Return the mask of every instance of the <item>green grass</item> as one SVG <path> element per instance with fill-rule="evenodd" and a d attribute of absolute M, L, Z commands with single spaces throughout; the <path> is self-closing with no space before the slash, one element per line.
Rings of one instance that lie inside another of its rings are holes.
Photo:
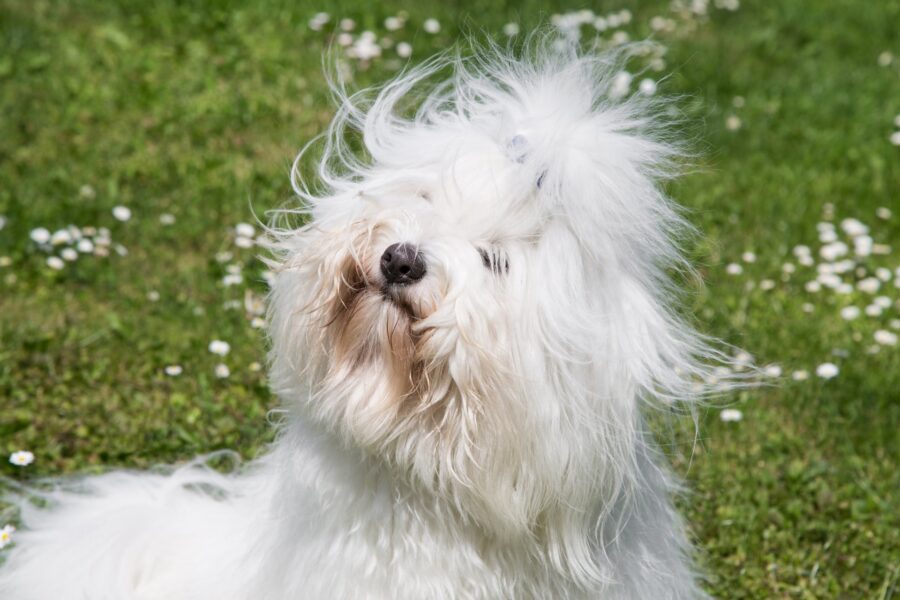
<path fill-rule="evenodd" d="M 292 200 L 287 171 L 298 148 L 328 122 L 331 112 L 320 61 L 329 33 L 310 31 L 307 20 L 319 9 L 375 29 L 402 4 L 323 0 L 317 5 L 295 2 L 64 2 L 0 0 L 0 211 L 9 221 L 0 234 L 0 254 L 13 262 L 0 270 L 0 452 L 30 448 L 38 458 L 31 467 L 0 466 L 0 474 L 17 478 L 174 461 L 213 449 L 234 448 L 250 458 L 270 439 L 265 412 L 276 405 L 253 362 L 264 362 L 265 340 L 241 309 L 228 309 L 225 302 L 243 299 L 244 289 L 264 291 L 254 251 L 233 248 L 233 225 Z M 888 141 L 900 108 L 900 0 L 754 1 L 733 12 L 712 9 L 709 22 L 658 37 L 669 48 L 661 93 L 677 94 L 700 157 L 698 168 L 671 188 L 705 236 L 690 249 L 707 283 L 690 297 L 702 329 L 750 351 L 761 364 L 778 363 L 788 373 L 832 360 L 842 371 L 834 380 L 791 381 L 728 399 L 745 414 L 740 423 L 722 423 L 714 407 L 701 416 L 699 442 L 694 446 L 689 424 L 675 429 L 669 454 L 694 491 L 681 503 L 700 546 L 711 592 L 722 598 L 891 598 L 897 591 L 900 538 L 898 458 L 900 419 L 900 352 L 896 345 L 868 355 L 873 333 L 900 317 L 896 303 L 881 316 L 842 321 L 839 307 L 872 302 L 866 294 L 807 293 L 808 268 L 782 282 L 781 267 L 797 243 L 818 247 L 816 226 L 827 203 L 834 205 L 835 221 L 854 216 L 869 225 L 876 241 L 894 245 L 894 253 L 861 261 L 867 269 L 900 266 L 900 150 Z M 412 42 L 414 61 L 453 43 L 463 30 L 498 34 L 513 19 L 525 30 L 557 11 L 584 7 L 560 2 L 426 2 L 411 7 L 409 25 L 394 37 Z M 38 225 L 54 230 L 68 225 L 110 227 L 113 240 L 127 247 L 128 256 L 86 257 L 56 273 L 45 266 L 46 257 L 27 237 Z M 667 2 L 592 4 L 597 12 L 628 7 L 633 11 L 632 38 L 645 37 L 651 15 L 670 15 Z M 233 250 L 249 284 L 224 289 L 216 252 Z M 229 340 L 231 378 L 216 379 L 210 340 Z M 353 86 L 379 81 L 394 71 L 389 59 L 355 72 Z M 724 266 L 751 249 L 759 257 L 738 277 L 726 275 Z M 112 219 L 111 207 L 129 205 L 135 216 L 124 224 Z M 425 34 L 420 25 L 430 15 L 442 21 L 440 34 Z M 166 364 L 182 364 L 186 372 L 176 379 L 163 374 Z M 747 284 L 766 278 L 777 281 L 769 292 Z M 887 50 L 896 56 L 892 65 L 880 66 L 877 57 Z M 878 206 L 895 209 L 888 221 L 875 218 Z M 739 131 L 725 128 L 729 114 L 742 119 Z M 160 226 L 161 213 L 175 214 L 175 225 Z M 900 293 L 889 284 L 880 292 L 895 301 Z"/>

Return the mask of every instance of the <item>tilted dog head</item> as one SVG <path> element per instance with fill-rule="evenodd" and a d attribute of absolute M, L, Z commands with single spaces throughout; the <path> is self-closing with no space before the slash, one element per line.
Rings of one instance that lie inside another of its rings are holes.
<path fill-rule="evenodd" d="M 534 60 L 514 59 L 499 52 L 477 61 L 436 61 L 397 77 L 362 108 L 360 96 L 342 97 L 316 176 L 325 190 L 314 194 L 298 181 L 309 220 L 301 229 L 275 231 L 279 271 L 270 302 L 274 390 L 308 417 L 342 438 L 347 445 L 375 457 L 419 487 L 451 502 L 460 512 L 498 536 L 533 534 L 551 519 L 563 527 L 584 527 L 634 482 L 635 449 L 641 442 L 639 408 L 643 400 L 690 400 L 705 375 L 703 342 L 670 311 L 666 270 L 683 264 L 672 239 L 684 226 L 657 183 L 669 175 L 675 149 L 662 140 L 649 115 L 660 112 L 647 97 L 610 101 L 607 92 L 618 61 L 608 57 L 580 56 L 571 50 L 542 50 Z M 345 140 L 349 129 L 360 133 L 364 153 L 352 153 Z M 566 547 L 558 560 L 579 562 L 588 548 Z M 455 72 L 444 84 L 427 85 L 445 67 Z M 412 114 L 407 102 L 422 97 Z"/>

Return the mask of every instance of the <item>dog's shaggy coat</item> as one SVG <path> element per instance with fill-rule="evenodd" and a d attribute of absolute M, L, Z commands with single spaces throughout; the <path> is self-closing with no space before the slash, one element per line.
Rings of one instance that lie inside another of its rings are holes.
<path fill-rule="evenodd" d="M 715 352 L 673 312 L 666 270 L 686 267 L 674 242 L 686 226 L 660 188 L 677 153 L 653 123 L 660 106 L 643 96 L 614 100 L 607 94 L 620 60 L 545 42 L 524 59 L 491 49 L 472 59 L 438 59 L 404 73 L 372 95 L 347 95 L 335 85 L 339 104 L 310 188 L 295 168 L 295 186 L 309 219 L 303 227 L 271 229 L 276 278 L 270 295 L 271 385 L 286 407 L 285 422 L 270 453 L 231 475 L 218 474 L 200 461 L 165 474 L 119 472 L 62 483 L 45 495 L 49 508 L 22 502 L 24 525 L 0 575 L 0 597 L 22 600 L 550 599 L 651 599 L 703 597 L 692 572 L 685 530 L 669 499 L 674 486 L 644 427 L 641 409 L 689 403 L 701 393 Z M 397 242 L 415 246 L 427 270 L 422 280 L 406 285 L 389 283 L 380 264 L 385 249 Z M 428 84 L 447 69 L 454 73 L 443 84 Z M 365 152 L 352 151 L 354 131 Z"/>

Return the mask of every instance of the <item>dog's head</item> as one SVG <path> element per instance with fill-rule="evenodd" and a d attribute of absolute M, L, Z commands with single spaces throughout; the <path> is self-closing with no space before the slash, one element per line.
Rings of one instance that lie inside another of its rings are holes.
<path fill-rule="evenodd" d="M 270 302 L 274 389 L 311 419 L 436 495 L 450 499 L 462 513 L 499 535 L 538 529 L 543 518 L 589 519 L 597 500 L 626 488 L 640 433 L 639 404 L 643 399 L 688 400 L 705 370 L 696 359 L 706 352 L 697 338 L 669 309 L 665 270 L 682 263 L 671 239 L 683 226 L 657 182 L 668 175 L 674 149 L 652 130 L 649 99 L 633 97 L 617 103 L 607 99 L 616 60 L 547 50 L 536 60 L 517 60 L 498 54 L 472 62 L 453 60 L 454 78 L 429 88 L 439 62 L 405 74 L 381 89 L 365 109 L 344 95 L 316 175 L 327 191 L 314 195 L 299 182 L 298 191 L 306 200 L 309 222 L 299 229 L 277 231 L 278 274 Z M 349 152 L 345 130 L 361 131 L 365 158 Z M 408 99 L 417 93 L 424 98 L 409 118 L 402 117 Z"/>

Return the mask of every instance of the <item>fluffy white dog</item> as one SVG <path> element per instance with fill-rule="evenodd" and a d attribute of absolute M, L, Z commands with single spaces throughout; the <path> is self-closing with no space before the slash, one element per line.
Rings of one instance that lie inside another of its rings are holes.
<path fill-rule="evenodd" d="M 716 353 L 673 310 L 666 270 L 685 266 L 674 241 L 686 227 L 658 184 L 671 174 L 676 151 L 654 124 L 659 105 L 645 96 L 613 100 L 608 93 L 619 59 L 544 43 L 524 60 L 492 49 L 472 59 L 439 59 L 401 75 L 373 94 L 348 96 L 336 87 L 340 103 L 315 174 L 316 191 L 294 177 L 308 222 L 300 228 L 271 230 L 277 276 L 270 295 L 271 383 L 289 413 L 269 454 L 233 474 L 219 474 L 199 461 L 166 474 L 119 472 L 62 484 L 46 495 L 48 508 L 23 503 L 23 527 L 0 575 L 0 597 L 22 600 L 570 599 L 651 599 L 703 597 L 691 567 L 686 533 L 669 497 L 675 486 L 643 423 L 642 408 L 669 408 L 697 398 Z M 447 69 L 454 72 L 443 84 L 428 84 Z M 352 151 L 354 131 L 364 152 Z"/>

